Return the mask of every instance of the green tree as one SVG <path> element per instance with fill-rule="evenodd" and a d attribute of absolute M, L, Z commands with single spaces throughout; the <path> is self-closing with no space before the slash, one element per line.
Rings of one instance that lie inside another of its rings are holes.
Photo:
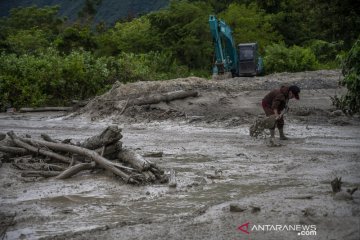
<path fill-rule="evenodd" d="M 90 52 L 80 51 L 73 51 L 68 55 L 64 56 L 54 49 L 50 48 L 45 51 L 35 55 L 24 54 L 19 56 L 15 54 L 0 54 L 0 90 L 0 105 L 4 106 L 10 103 L 14 107 L 31 106 L 38 106 L 46 104 L 53 104 L 60 105 L 65 104 L 72 99 L 82 99 L 90 97 L 102 92 L 106 87 L 107 80 L 112 75 L 107 66 L 108 62 L 106 58 L 95 58 Z"/>
<path fill-rule="evenodd" d="M 88 51 L 93 51 L 97 47 L 94 34 L 92 30 L 91 32 L 90 26 L 80 26 L 79 24 L 75 24 L 73 25 L 68 27 L 63 30 L 57 37 L 54 41 L 54 45 L 62 52 L 69 54 L 71 51 L 81 49 Z"/>
<path fill-rule="evenodd" d="M 110 29 L 106 32 L 97 36 L 96 40 L 99 46 L 98 54 L 103 55 L 110 55 L 117 54 L 122 52 L 135 53 L 145 53 L 151 51 L 156 51 L 161 49 L 159 45 L 159 40 L 156 35 L 153 34 L 150 29 L 151 27 L 149 19 L 145 16 L 138 18 L 133 20 L 129 22 L 120 22 L 116 23 L 114 27 Z"/>
<path fill-rule="evenodd" d="M 24 54 L 28 53 L 30 54 L 35 53 L 39 51 L 43 51 L 45 49 L 50 46 L 51 43 L 47 36 L 47 35 L 44 31 L 39 29 L 33 28 L 34 29 L 24 30 L 20 30 L 9 35 L 5 41 L 5 42 L 9 48 L 10 51 L 19 54 Z"/>
<path fill-rule="evenodd" d="M 340 82 L 342 86 L 345 86 L 348 90 L 346 94 L 340 97 L 333 98 L 334 105 L 338 107 L 344 111 L 350 114 L 360 113 L 360 53 L 360 37 L 352 47 L 350 51 L 346 55 L 342 67 L 342 72 L 345 78 Z"/>
<path fill-rule="evenodd" d="M 356 0 L 335 0 L 329 1 L 323 0 L 315 1 L 311 4 L 311 0 L 307 0 L 312 6 L 313 16 L 309 22 L 309 27 L 314 34 L 311 38 L 316 38 L 328 41 L 329 42 L 337 42 L 340 40 L 344 41 L 344 47 L 349 50 L 358 37 L 360 33 L 360 2 Z"/>
<path fill-rule="evenodd" d="M 57 6 L 40 8 L 34 7 L 19 8 L 15 8 L 10 11 L 10 16 L 0 19 L 0 50 L 19 52 L 23 52 L 26 48 L 30 50 L 42 47 L 44 48 L 48 46 L 50 42 L 54 39 L 61 29 L 64 19 L 58 17 L 58 13 L 59 7 Z M 29 46 L 32 40 L 34 41 L 34 47 Z M 16 43 L 20 49 L 16 51 Z M 39 46 L 39 44 L 43 44 L 43 46 Z"/>
<path fill-rule="evenodd" d="M 264 62 L 266 73 L 281 72 L 286 72 L 284 71 L 292 72 L 296 72 L 308 70 L 313 70 L 317 69 L 318 63 L 316 58 L 313 52 L 308 48 L 303 48 L 295 45 L 289 48 L 286 47 L 284 43 L 279 44 L 274 44 L 266 47 L 266 54 L 264 58 Z"/>
<path fill-rule="evenodd" d="M 258 42 L 261 50 L 262 50 L 268 45 L 274 42 L 277 42 L 281 40 L 281 36 L 274 29 L 271 23 L 271 16 L 266 15 L 262 9 L 258 8 L 256 4 L 254 3 L 248 5 L 242 4 L 230 4 L 227 10 L 220 14 L 219 17 L 224 19 L 227 24 L 232 28 L 234 38 L 236 43 Z"/>
<path fill-rule="evenodd" d="M 154 35 L 159 36 L 159 42 L 161 47 L 165 52 L 169 52 L 179 61 L 180 65 L 186 65 L 192 69 L 210 69 L 211 58 L 213 50 L 208 22 L 208 18 L 212 10 L 207 4 L 200 2 L 190 3 L 186 1 L 173 1 L 168 8 L 148 15 L 151 25 L 151 29 Z"/>
<path fill-rule="evenodd" d="M 59 6 L 51 6 L 40 8 L 33 6 L 32 7 L 18 8 L 11 9 L 9 17 L 5 19 L 4 27 L 9 28 L 14 31 L 22 30 L 31 29 L 35 27 L 43 30 L 47 30 L 51 32 L 58 32 L 59 28 L 63 22 L 63 19 L 58 17 Z"/>

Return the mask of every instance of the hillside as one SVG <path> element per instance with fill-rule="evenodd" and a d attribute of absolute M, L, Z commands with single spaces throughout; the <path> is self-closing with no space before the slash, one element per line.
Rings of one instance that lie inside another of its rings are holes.
<path fill-rule="evenodd" d="M 169 0 L 124 0 L 120 1 L 112 0 L 99 0 L 97 1 L 91 1 L 96 11 L 94 19 L 95 23 L 103 21 L 110 25 L 114 23 L 116 20 L 124 18 L 128 16 L 134 17 L 144 13 L 146 13 L 157 10 L 164 7 L 168 4 Z M 79 12 L 83 10 L 85 5 L 86 0 L 36 0 L 32 1 L 26 0 L 21 0 L 17 1 L 0 1 L 0 16 L 7 16 L 12 8 L 21 7 L 27 7 L 35 5 L 39 7 L 47 6 L 60 5 L 60 10 L 59 12 L 61 16 L 67 16 L 69 20 L 73 20 L 77 18 Z M 96 2 L 100 2 L 97 5 Z"/>

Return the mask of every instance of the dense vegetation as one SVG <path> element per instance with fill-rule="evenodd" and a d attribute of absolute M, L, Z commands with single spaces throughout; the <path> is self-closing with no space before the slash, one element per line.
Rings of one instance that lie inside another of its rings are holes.
<path fill-rule="evenodd" d="M 334 104 L 345 112 L 349 114 L 360 113 L 360 40 L 357 40 L 351 49 L 346 55 L 344 60 L 342 64 L 342 70 L 344 78 L 340 83 L 348 89 L 347 93 L 342 96 L 333 98 Z"/>
<path fill-rule="evenodd" d="M 55 6 L 42 8 L 32 7 L 12 9 L 9 16 L 0 20 L 0 107 L 11 105 L 16 107 L 25 106 L 37 106 L 48 104 L 66 105 L 71 99 L 84 99 L 105 91 L 114 81 L 127 82 L 142 80 L 162 80 L 193 75 L 205 77 L 210 77 L 214 52 L 208 22 L 209 15 L 214 14 L 225 20 L 232 29 L 235 42 L 259 42 L 260 52 L 264 57 L 266 74 L 274 72 L 340 68 L 338 59 L 342 59 L 359 37 L 360 17 L 360 7 L 358 1 L 342 0 L 330 1 L 294 0 L 258 1 L 241 0 L 233 1 L 224 0 L 220 1 L 208 0 L 187 1 L 173 0 L 167 8 L 138 17 L 119 21 L 110 27 L 102 23 L 93 26 L 91 19 L 96 13 L 96 9 L 88 7 L 82 9 L 76 22 L 71 22 L 58 16 L 59 7 Z M 356 80 L 346 80 L 359 82 L 358 76 Z"/>

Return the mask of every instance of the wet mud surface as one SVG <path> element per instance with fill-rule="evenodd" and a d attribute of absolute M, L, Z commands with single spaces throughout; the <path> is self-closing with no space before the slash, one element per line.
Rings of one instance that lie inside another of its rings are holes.
<path fill-rule="evenodd" d="M 315 224 L 317 228 L 317 236 L 308 236 L 303 239 L 358 239 L 359 234 L 360 198 L 359 192 L 355 192 L 352 201 L 335 200 L 329 183 L 336 176 L 343 176 L 344 189 L 359 186 L 360 128 L 356 126 L 316 125 L 288 123 L 287 130 L 290 140 L 286 141 L 278 141 L 280 147 L 268 147 L 266 138 L 254 139 L 249 136 L 247 124 L 234 127 L 222 127 L 211 125 L 196 125 L 185 122 L 147 123 L 123 125 L 123 146 L 129 146 L 144 155 L 156 152 L 163 152 L 162 157 L 148 158 L 167 170 L 174 169 L 177 176 L 178 183 L 176 188 L 170 188 L 166 185 L 130 186 L 109 175 L 82 173 L 68 180 L 53 180 L 49 179 L 30 181 L 20 177 L 18 171 L 5 163 L 0 169 L 1 187 L 1 214 L 14 217 L 15 224 L 7 227 L 4 239 L 62 239 L 66 238 L 85 239 L 249 239 L 299 239 L 295 231 L 274 232 L 251 232 L 249 236 L 238 230 L 239 225 L 249 221 L 253 224 Z M 27 133 L 35 136 L 45 132 L 60 139 L 71 138 L 83 139 L 100 131 L 109 123 L 105 122 L 99 123 L 69 120 L 29 114 L 20 115 L 1 115 L 0 126 L 2 132 L 13 130 L 19 133 Z M 229 207 L 232 203 L 240 204 L 246 211 L 240 212 L 230 212 Z M 260 212 L 252 212 L 252 206 L 260 207 Z"/>
<path fill-rule="evenodd" d="M 17 134 L 28 134 L 37 138 L 43 133 L 60 140 L 71 138 L 75 142 L 97 134 L 111 123 L 123 128 L 123 146 L 133 149 L 167 171 L 176 170 L 177 188 L 172 188 L 165 184 L 136 186 L 126 185 L 110 174 L 102 172 L 83 172 L 66 180 L 21 178 L 19 171 L 4 161 L 0 170 L 0 236 L 4 239 L 180 239 L 352 239 L 360 240 L 360 191 L 356 191 L 350 201 L 334 195 L 330 183 L 336 177 L 342 177 L 343 191 L 360 186 L 360 123 L 359 116 L 350 117 L 336 110 L 331 104 L 331 96 L 345 91 L 338 88 L 339 71 L 320 71 L 295 74 L 277 74 L 266 78 L 232 79 L 216 82 L 195 78 L 183 79 L 166 82 L 146 82 L 116 86 L 107 93 L 94 99 L 87 106 L 70 116 L 59 113 L 0 113 L 0 132 L 5 133 L 12 130 Z M 302 89 L 300 101 L 291 101 L 289 113 L 285 117 L 285 131 L 290 140 L 282 141 L 276 139 L 274 144 L 269 144 L 268 135 L 253 138 L 249 137 L 249 127 L 259 115 L 264 115 L 260 105 L 261 99 L 269 90 L 284 83 L 298 84 Z M 125 100 L 132 94 L 136 96 L 145 92 L 185 90 L 199 90 L 199 97 L 173 101 L 146 106 L 129 106 L 123 112 Z M 298 230 L 252 230 L 251 227 L 269 225 L 316 226 L 316 235 L 300 236 Z M 249 222 L 249 235 L 238 228 Z"/>

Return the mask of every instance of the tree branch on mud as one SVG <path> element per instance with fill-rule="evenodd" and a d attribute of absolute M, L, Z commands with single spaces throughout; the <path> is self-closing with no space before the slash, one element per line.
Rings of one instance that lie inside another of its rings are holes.
<path fill-rule="evenodd" d="M 0 151 L 5 152 L 9 152 L 19 155 L 33 155 L 38 157 L 29 159 L 25 157 L 25 163 L 18 160 L 14 161 L 13 165 L 23 172 L 21 176 L 26 177 L 54 177 L 57 179 L 66 179 L 71 177 L 82 171 L 98 169 L 104 169 L 121 178 L 124 182 L 134 184 L 139 184 L 155 182 L 164 183 L 168 181 L 168 176 L 163 173 L 165 172 L 153 163 L 143 158 L 140 154 L 128 149 L 122 149 L 121 134 L 122 129 L 115 126 L 109 126 L 99 134 L 89 138 L 83 142 L 76 145 L 70 143 L 70 141 L 63 142 L 56 140 L 45 134 L 40 135 L 43 140 L 19 137 L 12 131 L 7 133 L 12 144 L 17 147 L 12 147 L 0 145 Z M 55 161 L 54 164 L 43 163 L 50 160 Z"/>

